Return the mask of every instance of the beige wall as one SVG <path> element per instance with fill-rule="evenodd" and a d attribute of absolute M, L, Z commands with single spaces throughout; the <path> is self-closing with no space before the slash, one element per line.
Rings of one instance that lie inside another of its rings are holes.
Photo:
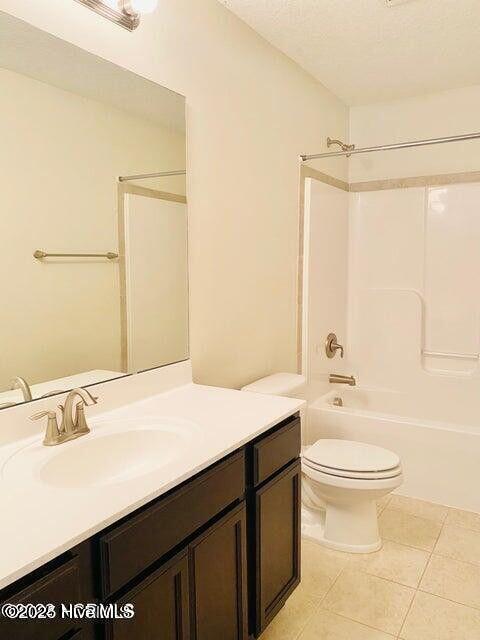
<path fill-rule="evenodd" d="M 105 260 L 82 262 L 38 262 L 32 255 L 35 249 L 66 251 L 117 251 L 117 176 L 165 166 L 166 157 L 173 167 L 184 166 L 185 141 L 183 136 L 172 133 L 113 108 L 6 70 L 0 70 L 0 138 L 3 151 L 8 148 L 8 154 L 0 152 L 0 174 L 3 180 L 0 195 L 0 220 L 2 287 L 0 389 L 7 388 L 12 377 L 20 375 L 32 383 L 94 369 L 120 370 L 120 325 L 118 265 Z"/>
<path fill-rule="evenodd" d="M 479 131 L 480 95 L 480 85 L 413 98 L 350 108 L 350 139 L 357 147 L 372 146 L 421 139 L 443 137 Z M 480 170 L 480 141 L 470 141 L 406 150 L 400 150 L 355 156 L 351 157 L 349 165 L 351 182 L 367 180 Z"/>
<path fill-rule="evenodd" d="M 299 154 L 324 148 L 326 136 L 346 136 L 347 108 L 310 76 L 265 41 L 215 0 L 162 0 L 156 13 L 143 19 L 139 30 L 130 34 L 75 3 L 56 0 L 1 0 L 1 9 L 187 96 L 188 180 L 191 293 L 191 348 L 195 381 L 235 387 L 276 370 L 296 370 L 296 279 L 298 240 Z"/>

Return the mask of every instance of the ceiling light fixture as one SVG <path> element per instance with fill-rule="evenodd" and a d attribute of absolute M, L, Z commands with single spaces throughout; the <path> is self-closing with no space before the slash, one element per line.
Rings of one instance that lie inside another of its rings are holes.
<path fill-rule="evenodd" d="M 75 0 L 91 9 L 97 13 L 130 31 L 132 31 L 138 27 L 141 14 L 154 12 L 158 5 L 158 0 Z"/>

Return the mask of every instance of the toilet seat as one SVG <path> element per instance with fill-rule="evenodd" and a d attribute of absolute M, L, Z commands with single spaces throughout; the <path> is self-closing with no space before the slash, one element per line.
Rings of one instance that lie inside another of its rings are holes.
<path fill-rule="evenodd" d="M 320 439 L 313 445 L 305 450 L 302 455 L 303 465 L 312 470 L 323 474 L 342 478 L 364 480 L 377 480 L 394 478 L 402 474 L 400 459 L 396 454 L 386 449 L 369 444 L 345 440 L 329 439 Z"/>
<path fill-rule="evenodd" d="M 302 464 L 302 470 L 304 475 L 311 480 L 317 483 L 330 487 L 335 487 L 347 490 L 354 490 L 366 494 L 370 491 L 375 491 L 379 489 L 392 489 L 398 487 L 401 483 L 403 476 L 401 469 L 395 476 L 379 478 L 372 477 L 366 478 L 356 478 L 349 476 L 347 477 L 325 472 L 317 468 Z"/>
<path fill-rule="evenodd" d="M 364 480 L 367 481 L 394 478 L 402 474 L 402 467 L 400 466 L 390 470 L 381 472 L 368 472 L 364 473 L 360 472 L 352 472 L 328 468 L 313 464 L 303 459 L 303 467 L 325 474 L 324 475 L 350 479 Z"/>

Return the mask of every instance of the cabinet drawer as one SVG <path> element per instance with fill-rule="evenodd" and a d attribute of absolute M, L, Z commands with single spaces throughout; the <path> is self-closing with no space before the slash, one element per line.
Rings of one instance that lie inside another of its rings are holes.
<path fill-rule="evenodd" d="M 276 431 L 262 439 L 253 445 L 253 483 L 255 487 L 266 480 L 283 467 L 300 455 L 301 445 L 301 425 L 299 417 L 295 417 L 282 426 Z"/>
<path fill-rule="evenodd" d="M 78 564 L 78 558 L 74 557 L 56 569 L 39 579 L 6 601 L 15 604 L 52 604 L 57 605 L 57 616 L 54 620 L 42 619 L 19 619 L 10 621 L 4 618 L 0 618 L 0 638 L 11 640 L 54 640 L 61 637 L 75 626 L 75 621 L 61 618 L 58 614 L 60 602 L 66 604 L 80 602 L 81 598 L 80 587 L 80 572 Z"/>
<path fill-rule="evenodd" d="M 111 595 L 192 534 L 200 527 L 233 502 L 243 497 L 245 490 L 245 465 L 244 454 L 242 450 L 202 474 L 179 489 L 101 537 L 100 542 L 102 589 L 103 598 Z"/>

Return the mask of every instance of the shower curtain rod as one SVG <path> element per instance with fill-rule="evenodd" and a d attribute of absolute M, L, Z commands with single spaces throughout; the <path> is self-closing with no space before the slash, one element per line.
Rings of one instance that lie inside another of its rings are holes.
<path fill-rule="evenodd" d="M 360 154 L 373 152 L 400 149 L 417 147 L 469 140 L 480 139 L 480 132 L 473 133 L 439 138 L 421 140 L 370 147 L 353 149 L 345 151 L 329 152 L 311 155 L 301 155 L 300 157 L 303 162 L 316 159 L 340 156 L 348 156 L 356 154 Z"/>
<path fill-rule="evenodd" d="M 175 171 L 170 171 L 153 173 L 147 174 L 142 174 L 125 176 L 121 176 L 117 179 L 121 182 L 154 178 L 166 177 L 173 176 L 186 175 L 186 170 L 179 170 Z"/>

